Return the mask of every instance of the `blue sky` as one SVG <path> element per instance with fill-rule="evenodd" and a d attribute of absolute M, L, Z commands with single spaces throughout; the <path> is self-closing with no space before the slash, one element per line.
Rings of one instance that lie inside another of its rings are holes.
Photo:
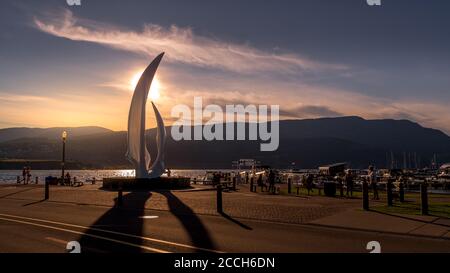
<path fill-rule="evenodd" d="M 64 0 L 43 1 L 7 0 L 1 2 L 0 17 L 0 127 L 27 126 L 39 127 L 97 125 L 117 130 L 125 129 L 128 108 L 132 93 L 131 79 L 138 73 L 161 51 L 167 52 L 157 76 L 160 83 L 160 97 L 157 103 L 164 117 L 169 117 L 171 106 L 180 103 L 191 105 L 194 96 L 201 96 L 209 102 L 219 104 L 234 103 L 279 104 L 284 118 L 312 118 L 326 116 L 356 115 L 371 119 L 389 118 L 414 120 L 425 126 L 450 132 L 450 112 L 447 105 L 450 101 L 450 2 L 443 0 L 384 0 L 381 7 L 369 7 L 364 0 L 330 1 L 145 1 L 83 0 L 80 7 L 69 7 Z"/>

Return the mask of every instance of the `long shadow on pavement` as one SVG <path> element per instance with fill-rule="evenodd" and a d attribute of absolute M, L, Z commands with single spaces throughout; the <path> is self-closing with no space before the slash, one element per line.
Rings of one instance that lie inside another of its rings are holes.
<path fill-rule="evenodd" d="M 208 231 L 200 219 L 189 206 L 185 205 L 182 201 L 171 192 L 169 191 L 159 191 L 159 193 L 166 197 L 167 201 L 168 201 L 169 209 L 172 213 L 181 223 L 186 231 L 189 235 L 194 246 L 209 249 L 216 249 L 215 245 Z"/>
<path fill-rule="evenodd" d="M 437 223 L 434 221 L 430 221 L 422 220 L 415 218 L 406 216 L 402 216 L 397 214 L 393 214 L 385 212 L 374 210 L 373 209 L 369 211 L 376 213 L 389 216 L 398 218 L 406 220 L 418 222 L 426 224 L 430 224 L 437 225 L 445 227 L 449 227 L 449 225 L 438 223 Z M 437 216 L 435 215 L 430 214 L 426 216 L 429 216 L 436 217 L 444 219 L 450 219 L 450 218 Z M 415 215 L 410 215 L 413 216 Z"/>
<path fill-rule="evenodd" d="M 224 217 L 226 219 L 236 224 L 245 229 L 249 230 L 253 230 L 252 228 L 237 220 L 233 218 L 224 212 L 220 213 L 220 215 Z"/>
<path fill-rule="evenodd" d="M 151 196 L 151 192 L 137 191 L 135 192 L 131 192 L 123 196 L 123 208 L 114 207 L 110 209 L 94 222 L 85 233 L 105 237 L 111 238 L 115 240 L 125 241 L 132 244 L 138 245 L 142 245 L 143 241 L 139 236 L 143 236 L 143 221 L 142 216 L 144 216 L 145 210 L 145 204 Z M 83 252 L 92 252 L 137 253 L 143 252 L 141 248 L 134 246 L 126 245 L 100 239 L 84 234 L 78 239 Z M 139 237 L 132 237 L 114 234 L 104 233 L 96 229 L 106 230 L 134 235 Z"/>

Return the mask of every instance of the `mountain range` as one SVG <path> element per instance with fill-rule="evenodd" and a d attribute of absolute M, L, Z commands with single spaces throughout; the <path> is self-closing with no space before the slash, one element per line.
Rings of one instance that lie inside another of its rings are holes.
<path fill-rule="evenodd" d="M 318 166 L 335 162 L 348 162 L 351 167 L 358 168 L 366 167 L 370 164 L 374 164 L 378 167 L 392 166 L 396 167 L 411 166 L 425 167 L 430 165 L 431 160 L 436 153 L 439 162 L 450 161 L 450 137 L 441 131 L 423 127 L 417 123 L 406 120 L 369 120 L 352 116 L 344 117 L 280 121 L 280 144 L 278 150 L 271 152 L 260 152 L 260 141 L 210 141 L 202 140 L 190 141 L 186 140 L 174 141 L 171 136 L 171 126 L 166 127 L 168 134 L 166 149 L 166 163 L 168 168 L 231 168 L 232 161 L 242 158 L 252 158 L 258 160 L 263 164 L 281 168 L 314 168 Z M 61 133 L 65 129 L 68 133 L 66 152 L 68 161 L 77 162 L 88 168 L 130 168 L 131 164 L 125 159 L 126 145 L 126 131 L 113 131 L 100 127 L 87 127 L 65 128 L 14 128 L 0 129 L 0 169 L 10 168 L 4 159 L 47 160 L 59 160 L 62 152 Z M 147 130 L 147 142 L 152 158 L 156 158 L 156 128 Z"/>

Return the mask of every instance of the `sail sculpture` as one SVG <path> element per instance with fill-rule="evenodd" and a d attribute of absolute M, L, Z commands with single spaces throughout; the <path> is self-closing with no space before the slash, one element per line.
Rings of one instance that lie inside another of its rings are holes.
<path fill-rule="evenodd" d="M 153 109 L 155 113 L 157 124 L 157 156 L 150 168 L 149 168 L 151 160 L 150 154 L 147 149 L 145 139 L 146 104 L 151 84 L 159 64 L 164 54 L 163 52 L 155 58 L 145 70 L 141 76 L 137 84 L 133 95 L 129 112 L 128 123 L 128 130 L 127 141 L 128 147 L 126 156 L 130 162 L 134 165 L 135 169 L 136 178 L 156 178 L 161 176 L 165 172 L 164 153 L 166 138 L 166 133 L 162 117 L 153 102 L 152 103 Z"/>

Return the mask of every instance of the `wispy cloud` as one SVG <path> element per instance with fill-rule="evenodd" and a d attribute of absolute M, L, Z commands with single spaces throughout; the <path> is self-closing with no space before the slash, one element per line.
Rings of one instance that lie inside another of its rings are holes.
<path fill-rule="evenodd" d="M 91 42 L 122 50 L 153 56 L 163 50 L 168 53 L 166 59 L 172 62 L 179 62 L 204 67 L 211 67 L 236 72 L 249 72 L 272 71 L 291 73 L 300 73 L 304 71 L 327 70 L 338 70 L 345 69 L 345 66 L 318 62 L 293 54 L 286 53 L 279 54 L 263 51 L 247 45 L 231 43 L 196 35 L 191 28 L 185 28 L 174 26 L 167 28 L 152 24 L 146 24 L 140 32 L 122 29 L 116 26 L 109 25 L 94 21 L 75 17 L 70 11 L 66 10 L 61 14 L 53 14 L 49 17 L 33 19 L 35 26 L 40 30 L 55 36 L 66 38 L 71 40 Z"/>
<path fill-rule="evenodd" d="M 46 96 L 26 95 L 21 94 L 16 95 L 9 92 L 0 92 L 0 101 L 6 103 L 10 102 L 14 103 L 21 102 L 43 102 L 50 101 L 53 99 L 51 98 Z"/>

